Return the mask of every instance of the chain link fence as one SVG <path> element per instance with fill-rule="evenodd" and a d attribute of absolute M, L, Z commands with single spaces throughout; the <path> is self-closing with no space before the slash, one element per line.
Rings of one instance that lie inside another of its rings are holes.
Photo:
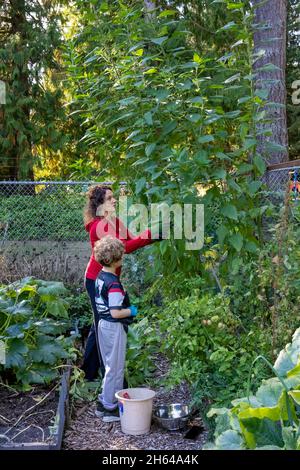
<path fill-rule="evenodd" d="M 85 195 L 91 185 L 98 184 L 104 184 L 111 185 L 111 182 L 72 181 L 58 182 L 36 182 L 0 181 L 0 248 L 8 240 L 23 241 L 35 240 L 68 241 L 87 241 L 87 235 L 84 229 L 82 217 L 82 212 L 85 202 Z M 266 195 L 276 204 L 282 204 L 288 184 L 293 199 L 298 202 L 300 194 L 300 161 L 298 166 L 286 166 L 278 168 L 270 168 L 264 176 L 263 180 L 267 187 Z M 120 187 L 125 186 L 126 182 L 121 182 Z"/>
<path fill-rule="evenodd" d="M 0 181 L 0 230 L 2 246 L 6 240 L 31 240 L 72 241 L 83 241 L 88 239 L 83 224 L 82 213 L 86 198 L 86 193 L 91 185 L 98 184 L 112 185 L 112 182 L 87 182 L 83 181 L 75 182 L 71 181 L 61 182 L 32 182 Z M 119 183 L 123 186 L 127 183 Z"/>
<path fill-rule="evenodd" d="M 287 191 L 290 193 L 290 207 L 292 211 L 299 206 L 300 200 L 300 160 L 298 164 L 289 161 L 289 163 L 271 166 L 265 174 L 263 180 L 267 187 L 266 195 L 268 200 L 274 205 L 279 208 L 283 204 Z"/>

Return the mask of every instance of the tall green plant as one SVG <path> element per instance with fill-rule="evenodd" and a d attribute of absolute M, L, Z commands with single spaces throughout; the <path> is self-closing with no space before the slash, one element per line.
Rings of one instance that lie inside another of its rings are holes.
<path fill-rule="evenodd" d="M 69 65 L 78 89 L 77 95 L 78 111 L 90 126 L 85 138 L 90 145 L 99 148 L 101 164 L 104 172 L 116 179 L 126 179 L 133 193 L 144 203 L 162 201 L 171 203 L 204 202 L 206 211 L 206 224 L 217 234 L 222 253 L 228 252 L 227 266 L 242 264 L 242 260 L 256 251 L 260 241 L 259 225 L 261 216 L 266 209 L 260 202 L 259 194 L 262 184 L 259 177 L 265 172 L 264 160 L 255 152 L 257 142 L 255 130 L 258 122 L 264 122 L 264 114 L 261 110 L 266 96 L 264 90 L 254 90 L 252 66 L 256 59 L 252 52 L 252 25 L 254 14 L 250 7 L 246 9 L 243 2 L 235 3 L 225 0 L 222 4 L 231 14 L 232 20 L 215 32 L 219 37 L 230 32 L 232 46 L 222 57 L 202 54 L 196 50 L 194 38 L 180 9 L 158 9 L 155 15 L 146 21 L 141 1 L 127 3 L 98 1 L 88 6 L 77 1 L 78 10 L 82 17 L 81 25 L 75 38 L 70 42 Z M 194 272 L 201 268 L 198 253 L 186 252 L 184 243 L 175 240 L 172 244 L 159 244 L 160 255 L 169 260 L 168 270 L 184 269 Z M 213 209 L 218 206 L 218 225 L 211 223 Z M 200 186 L 207 191 L 202 199 L 196 190 Z"/>

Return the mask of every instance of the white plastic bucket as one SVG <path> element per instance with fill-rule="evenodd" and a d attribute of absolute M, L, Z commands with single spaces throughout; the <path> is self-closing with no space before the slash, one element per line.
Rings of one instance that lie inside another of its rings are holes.
<path fill-rule="evenodd" d="M 123 433 L 133 435 L 140 435 L 148 433 L 150 430 L 152 415 L 153 399 L 155 395 L 155 392 L 146 388 L 129 388 L 118 391 L 115 395 L 118 400 L 119 412 L 120 413 L 121 427 Z M 130 399 L 122 397 L 125 392 L 129 393 Z"/>

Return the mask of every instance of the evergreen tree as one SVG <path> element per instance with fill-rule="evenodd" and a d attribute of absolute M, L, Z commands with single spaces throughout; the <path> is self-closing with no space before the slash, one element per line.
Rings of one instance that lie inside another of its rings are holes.
<path fill-rule="evenodd" d="M 300 5 L 299 0 L 289 0 L 288 5 L 288 30 L 287 53 L 287 71 L 286 69 L 287 77 L 287 102 L 289 142 L 289 156 L 291 160 L 294 159 L 300 158 L 300 141 L 299 137 L 300 123 L 300 105 L 293 104 L 291 94 L 295 91 L 292 87 L 293 82 L 300 79 L 300 71 L 299 67 L 300 63 Z"/>
<path fill-rule="evenodd" d="M 65 119 L 66 112 L 62 105 L 63 95 L 60 57 L 59 50 L 62 44 L 62 29 L 63 25 L 62 8 L 64 0 L 53 1 L 23 0 L 5 0 L 1 2 L 0 13 L 1 24 L 0 35 L 0 78 L 6 85 L 6 103 L 0 106 L 0 145 L 1 179 L 12 180 L 34 179 L 34 165 L 38 160 L 39 155 L 46 147 L 48 152 L 56 152 L 65 146 L 66 137 L 60 128 Z"/>

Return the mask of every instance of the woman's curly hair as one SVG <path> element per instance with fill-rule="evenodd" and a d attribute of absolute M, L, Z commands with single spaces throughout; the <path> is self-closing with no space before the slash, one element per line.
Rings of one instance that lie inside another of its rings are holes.
<path fill-rule="evenodd" d="M 111 187 L 102 185 L 97 185 L 90 187 L 87 193 L 87 201 L 83 212 L 84 222 L 86 224 L 93 220 L 97 215 L 97 210 L 99 206 L 104 203 L 106 191 L 108 190 L 112 190 Z"/>
<path fill-rule="evenodd" d="M 124 244 L 118 239 L 108 235 L 95 243 L 94 248 L 94 256 L 96 261 L 103 266 L 110 266 L 121 259 L 125 251 Z"/>

